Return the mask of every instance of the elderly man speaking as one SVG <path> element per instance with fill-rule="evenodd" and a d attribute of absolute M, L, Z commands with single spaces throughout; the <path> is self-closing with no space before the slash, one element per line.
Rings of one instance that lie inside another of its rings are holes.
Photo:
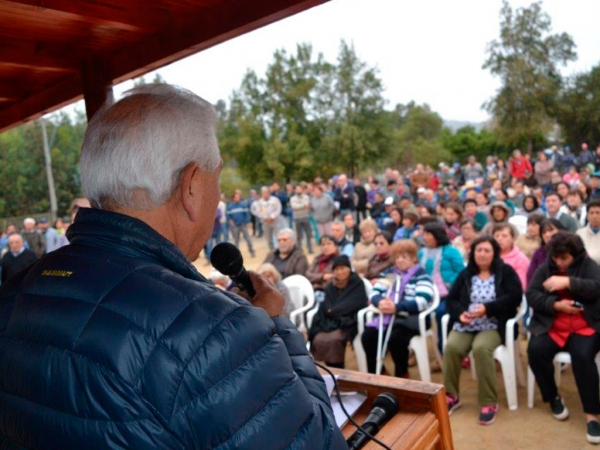
<path fill-rule="evenodd" d="M 20 449 L 284 449 L 348 448 L 335 424 L 323 381 L 306 351 L 303 340 L 290 322 L 280 317 L 284 300 L 261 276 L 250 274 L 257 294 L 252 304 L 238 296 L 220 291 L 197 272 L 192 265 L 210 235 L 218 203 L 221 160 L 215 135 L 216 115 L 209 103 L 185 90 L 165 85 L 149 85 L 130 91 L 123 100 L 98 112 L 88 126 L 82 148 L 81 171 L 83 189 L 93 208 L 81 209 L 67 233 L 71 244 L 47 255 L 8 280 L 0 292 L 0 447 Z"/>

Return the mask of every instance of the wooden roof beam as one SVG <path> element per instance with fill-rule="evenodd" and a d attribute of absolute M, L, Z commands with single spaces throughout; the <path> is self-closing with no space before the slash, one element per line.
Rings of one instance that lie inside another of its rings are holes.
<path fill-rule="evenodd" d="M 72 52 L 74 51 L 66 46 L 55 44 L 50 45 L 37 43 L 36 42 L 17 39 L 3 38 L 0 47 L 0 65 L 5 64 L 27 67 L 31 67 L 42 70 L 57 71 L 78 71 L 81 63 L 79 58 Z"/>
<path fill-rule="evenodd" d="M 165 11 L 154 9 L 152 1 L 147 1 L 143 7 L 139 7 L 131 2 L 114 0 L 104 0 L 100 3 L 87 0 L 4 0 L 4 3 L 18 5 L 26 8 L 38 10 L 46 10 L 67 18 L 73 18 L 94 24 L 106 25 L 125 30 L 134 31 L 147 30 L 154 31 L 167 26 L 170 22 L 169 16 Z"/>
<path fill-rule="evenodd" d="M 18 101 L 28 96 L 33 90 L 27 90 L 18 84 L 18 81 L 12 82 L 6 82 L 0 81 L 0 98 L 7 100 L 14 101 Z"/>
<path fill-rule="evenodd" d="M 83 87 L 80 74 L 78 73 L 67 77 L 61 82 L 51 87 L 38 92 L 13 105 L 0 110 L 0 133 L 13 127 L 29 121 L 34 120 L 50 112 L 54 111 L 82 98 Z"/>

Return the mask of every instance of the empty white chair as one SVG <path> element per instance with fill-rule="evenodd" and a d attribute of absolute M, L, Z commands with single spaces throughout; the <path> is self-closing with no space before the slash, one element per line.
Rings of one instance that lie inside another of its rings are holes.
<path fill-rule="evenodd" d="M 290 297 L 294 305 L 294 309 L 290 314 L 290 320 L 297 326 L 300 331 L 307 331 L 307 326 L 305 322 L 304 314 L 313 308 L 315 304 L 315 297 L 313 287 L 308 279 L 301 275 L 292 275 L 281 280 L 288 289 L 290 293 Z"/>
<path fill-rule="evenodd" d="M 442 362 L 442 358 L 438 351 L 435 315 L 435 311 L 439 305 L 440 299 L 437 288 L 433 285 L 434 293 L 432 303 L 429 308 L 419 313 L 419 335 L 414 336 L 411 340 L 409 346 L 414 352 L 419 370 L 420 377 L 423 382 L 431 382 L 431 375 L 427 342 L 428 337 L 432 339 L 432 345 L 434 349 L 436 358 L 441 366 Z M 360 342 L 360 347 L 354 346 L 359 362 L 359 370 L 367 373 L 366 355 L 362 346 L 362 335 L 364 332 L 366 323 L 373 319 L 375 314 L 379 314 L 379 310 L 372 305 L 358 312 L 358 334 L 355 340 Z M 384 333 L 382 328 L 380 328 L 380 342 L 378 350 L 378 363 L 376 372 L 380 375 L 381 367 L 381 363 L 385 356 L 387 348 L 387 340 L 383 338 Z M 426 324 L 427 316 L 430 320 L 431 328 L 427 329 Z M 390 332 L 392 327 L 387 327 Z M 360 361 L 364 361 L 362 367 Z"/>
<path fill-rule="evenodd" d="M 517 314 L 514 318 L 507 320 L 506 327 L 505 344 L 497 347 L 494 351 L 493 358 L 500 363 L 502 370 L 508 406 L 510 410 L 514 411 L 518 408 L 517 389 L 517 381 L 521 386 L 525 386 L 525 378 L 521 360 L 518 349 L 518 340 L 515 339 L 515 326 L 524 315 L 527 308 L 527 304 L 526 297 L 523 295 L 522 301 Z M 445 347 L 448 333 L 449 314 L 445 314 L 442 319 L 442 325 L 443 347 Z M 475 361 L 470 352 L 472 377 L 476 380 Z"/>

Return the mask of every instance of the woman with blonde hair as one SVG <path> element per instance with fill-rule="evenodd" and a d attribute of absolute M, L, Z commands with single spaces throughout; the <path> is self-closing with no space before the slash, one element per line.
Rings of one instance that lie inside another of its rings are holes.
<path fill-rule="evenodd" d="M 370 259 L 375 255 L 376 251 L 374 239 L 378 231 L 377 223 L 372 219 L 365 219 L 360 222 L 359 228 L 361 236 L 360 241 L 355 246 L 354 252 L 351 261 L 354 270 L 360 275 L 364 275 L 367 269 Z"/>

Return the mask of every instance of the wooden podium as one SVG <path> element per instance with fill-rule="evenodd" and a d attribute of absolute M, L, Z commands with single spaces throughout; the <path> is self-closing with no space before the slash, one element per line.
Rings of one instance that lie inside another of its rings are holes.
<path fill-rule="evenodd" d="M 443 386 L 435 384 L 386 376 L 380 376 L 347 370 L 331 369 L 338 377 L 338 383 L 341 392 L 348 391 L 365 391 L 369 397 L 353 417 L 356 422 L 361 424 L 371 410 L 374 399 L 382 392 L 389 392 L 397 396 L 400 412 L 383 426 L 376 437 L 393 449 L 410 450 L 423 450 L 427 449 L 450 450 L 454 449 L 446 401 L 445 391 Z M 342 430 L 343 434 L 346 439 L 357 429 L 351 423 L 347 423 Z M 363 449 L 368 450 L 383 449 L 378 445 L 370 441 Z"/>

